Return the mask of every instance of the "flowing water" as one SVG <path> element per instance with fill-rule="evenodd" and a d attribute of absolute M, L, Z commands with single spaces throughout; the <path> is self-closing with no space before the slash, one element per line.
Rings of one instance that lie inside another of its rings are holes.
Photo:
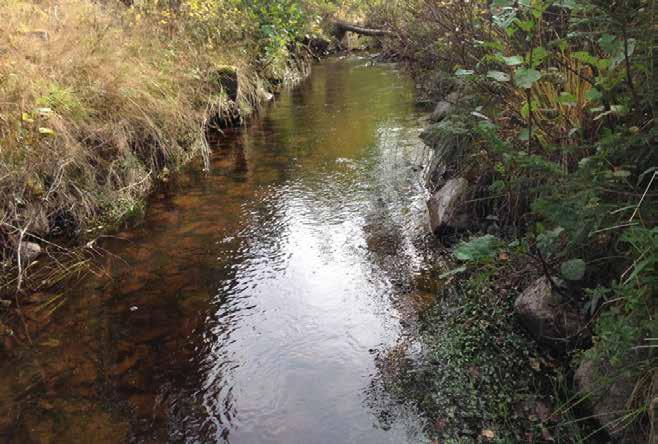
<path fill-rule="evenodd" d="M 381 370 L 376 364 L 378 354 L 394 348 L 404 334 L 405 314 L 400 302 L 415 295 L 414 278 L 426 269 L 424 195 L 421 177 L 424 148 L 418 137 L 420 116 L 414 108 L 413 84 L 392 66 L 369 63 L 367 59 L 354 58 L 318 63 L 309 79 L 279 96 L 271 106 L 245 128 L 229 131 L 215 143 L 209 172 L 190 171 L 152 201 L 141 225 L 102 243 L 107 252 L 100 265 L 105 274 L 85 278 L 60 292 L 52 314 L 46 327 L 33 335 L 34 348 L 0 366 L 1 436 L 8 442 L 217 442 L 244 443 L 348 443 L 423 442 L 422 421 L 411 408 L 388 400 L 378 388 Z"/>

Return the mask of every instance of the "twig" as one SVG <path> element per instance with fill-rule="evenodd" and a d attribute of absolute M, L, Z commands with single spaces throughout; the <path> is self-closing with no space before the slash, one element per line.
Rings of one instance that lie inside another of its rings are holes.
<path fill-rule="evenodd" d="M 23 228 L 20 231 L 17 249 L 16 253 L 17 257 L 18 274 L 17 289 L 16 294 L 20 293 L 23 280 L 23 272 L 21 252 L 23 240 L 31 222 L 27 222 L 29 223 Z"/>
<path fill-rule="evenodd" d="M 658 174 L 658 171 L 654 171 L 654 173 L 642 196 L 629 220 L 630 223 L 634 218 L 639 210 L 646 196 L 648 191 L 652 185 L 655 179 Z"/>

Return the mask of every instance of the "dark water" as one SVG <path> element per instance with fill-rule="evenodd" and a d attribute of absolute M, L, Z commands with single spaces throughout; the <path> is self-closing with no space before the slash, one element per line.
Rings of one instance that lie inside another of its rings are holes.
<path fill-rule="evenodd" d="M 276 103 L 246 128 L 229 132 L 216 143 L 209 173 L 193 172 L 182 177 L 180 189 L 156 196 L 141 226 L 104 243 L 103 275 L 82 280 L 61 293 L 61 304 L 49 318 L 50 324 L 33 338 L 36 347 L 0 367 L 1 422 L 7 442 L 124 442 L 343 443 L 423 442 L 422 421 L 408 408 L 390 401 L 377 389 L 381 372 L 374 357 L 398 345 L 405 315 L 400 302 L 414 295 L 413 277 L 424 272 L 424 194 L 420 178 L 424 149 L 418 138 L 418 116 L 413 106 L 413 85 L 391 66 L 371 65 L 366 59 L 332 60 L 316 66 L 310 79 L 278 97 Z"/>

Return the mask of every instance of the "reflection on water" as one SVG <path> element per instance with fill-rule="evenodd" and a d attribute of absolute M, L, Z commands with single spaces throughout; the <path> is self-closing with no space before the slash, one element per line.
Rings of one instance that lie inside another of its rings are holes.
<path fill-rule="evenodd" d="M 266 114 L 247 128 L 229 132 L 217 143 L 210 173 L 190 172 L 181 190 L 154 198 L 143 225 L 105 243 L 109 252 L 102 265 L 108 277 L 97 277 L 65 290 L 69 301 L 56 313 L 51 324 L 37 336 L 35 349 L 0 367 L 0 377 L 10 382 L 0 389 L 1 427 L 9 441 L 74 442 L 216 442 L 253 443 L 420 442 L 422 421 L 410 412 L 396 414 L 397 420 L 383 422 L 369 395 L 376 370 L 374 354 L 395 344 L 401 334 L 397 298 L 410 287 L 411 276 L 426 267 L 422 245 L 424 196 L 418 173 L 423 154 L 410 84 L 390 66 L 367 66 L 363 59 L 320 63 L 309 80 L 281 96 Z"/>

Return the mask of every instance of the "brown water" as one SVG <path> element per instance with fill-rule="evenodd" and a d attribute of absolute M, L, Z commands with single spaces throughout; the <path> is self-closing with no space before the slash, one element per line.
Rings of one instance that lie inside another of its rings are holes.
<path fill-rule="evenodd" d="M 378 388 L 377 354 L 395 347 L 403 335 L 401 302 L 415 294 L 413 280 L 427 268 L 423 240 L 425 231 L 424 194 L 419 167 L 425 150 L 418 138 L 419 116 L 414 109 L 413 85 L 392 66 L 371 64 L 365 59 L 330 60 L 316 66 L 310 79 L 278 97 L 275 104 L 246 128 L 228 132 L 215 147 L 210 172 L 191 171 L 182 177 L 176 190 L 155 196 L 142 225 L 103 243 L 108 252 L 100 264 L 107 275 L 84 279 L 62 292 L 63 303 L 49 318 L 50 325 L 32 337 L 36 346 L 0 367 L 0 427 L 7 442 L 166 442 L 297 443 L 348 443 L 423 442 L 422 421 L 411 409 L 390 400 Z"/>

